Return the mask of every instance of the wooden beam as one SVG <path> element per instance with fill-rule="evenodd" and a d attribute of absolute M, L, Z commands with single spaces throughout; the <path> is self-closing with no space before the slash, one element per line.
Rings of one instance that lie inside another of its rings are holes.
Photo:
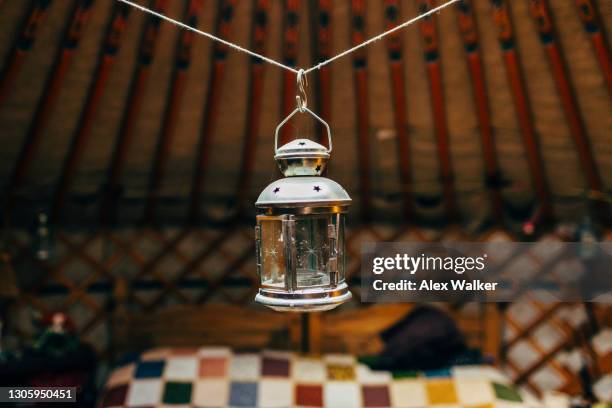
<path fill-rule="evenodd" d="M 495 217 L 498 222 L 503 223 L 503 209 L 501 191 L 501 176 L 497 158 L 489 105 L 488 94 L 484 76 L 484 71 L 479 43 L 479 37 L 477 24 L 471 0 L 461 0 L 457 5 L 460 32 L 463 42 L 471 78 L 472 89 L 481 138 L 485 168 L 485 185 L 490 193 L 491 206 Z"/>
<path fill-rule="evenodd" d="M 518 377 L 514 379 L 514 382 L 519 385 L 523 384 L 525 382 L 537 371 L 550 361 L 554 361 L 554 357 L 556 357 L 559 352 L 570 349 L 579 345 L 581 337 L 589 341 L 595 334 L 588 325 L 582 324 L 575 328 L 568 327 L 568 331 L 571 330 L 571 331 L 564 341 L 559 342 L 556 346 L 548 350 L 535 362 L 520 373 Z"/>
<path fill-rule="evenodd" d="M 553 355 L 547 354 L 547 352 L 531 335 L 524 340 L 537 354 L 540 358 L 547 360 L 539 366 L 543 366 L 546 361 L 550 361 L 549 367 L 558 374 L 563 377 L 564 383 L 572 378 L 572 374 L 558 362 L 550 358 L 555 356 L 560 350 L 556 348 L 556 352 Z M 538 394 L 541 394 L 541 390 L 533 383 L 532 378 L 530 378 L 535 371 L 528 369 L 526 373 L 521 373 L 521 368 L 517 367 L 513 362 L 509 361 L 507 363 L 513 370 L 518 372 L 519 375 L 515 381 L 518 385 L 524 383 L 531 388 L 535 388 Z M 520 330 L 520 325 L 515 322 L 510 316 L 505 316 L 504 320 L 506 324 L 516 331 Z M 573 336 L 572 329 L 565 323 L 563 327 L 559 327 L 563 332 L 566 337 L 572 338 Z M 551 320 L 555 320 L 554 316 Z M 540 362 L 536 362 L 536 364 L 540 364 Z"/>
<path fill-rule="evenodd" d="M 456 199 L 455 194 L 453 173 L 449 145 L 449 139 L 447 122 L 445 108 L 445 103 L 440 58 L 438 40 L 437 25 L 434 16 L 430 16 L 421 20 L 420 26 L 424 47 L 424 55 L 427 67 L 432 105 L 432 110 L 437 141 L 440 172 L 440 179 L 442 183 L 446 209 L 446 216 L 448 221 L 454 221 L 457 217 Z M 426 12 L 432 8 L 433 0 L 419 0 L 419 8 L 421 13 Z"/>
<path fill-rule="evenodd" d="M 175 286 L 181 283 L 186 278 L 197 270 L 204 261 L 213 255 L 218 254 L 218 251 L 226 241 L 232 237 L 235 230 L 231 228 L 226 231 L 218 235 L 215 239 L 210 242 L 206 248 L 189 261 L 171 282 Z M 147 269 L 143 268 L 141 273 L 137 278 L 145 276 L 150 273 L 154 269 L 156 265 L 163 257 L 151 262 L 147 265 Z M 149 305 L 153 305 L 160 302 L 165 295 L 165 292 L 161 292 Z M 183 237 L 180 239 L 164 253 L 160 252 L 163 256 L 173 249 L 182 241 Z"/>
<path fill-rule="evenodd" d="M 34 266 L 40 269 L 44 274 L 24 288 L 24 291 L 37 296 L 52 279 L 71 290 L 77 288 L 72 281 L 62 274 L 65 269 L 77 256 L 76 252 L 72 251 L 68 251 L 52 265 L 48 262 L 37 258 L 36 256 L 32 256 L 31 248 L 29 244 L 22 242 L 14 236 L 10 244 L 18 250 L 18 258 L 22 258 L 28 262 L 33 261 Z M 83 251 L 97 239 L 97 234 L 91 234 L 75 247 Z"/>
<path fill-rule="evenodd" d="M 47 78 L 43 93 L 36 108 L 33 118 L 15 164 L 8 185 L 7 195 L 9 199 L 9 211 L 13 204 L 13 194 L 22 186 L 30 166 L 35 157 L 49 120 L 58 100 L 63 83 L 87 24 L 94 1 L 90 0 L 81 0 L 76 3 L 65 31 L 61 45 L 56 56 L 54 66 L 50 74 Z"/>
<path fill-rule="evenodd" d="M 153 222 L 163 178 L 169 158 L 170 150 L 174 137 L 175 130 L 182 104 L 183 95 L 186 89 L 187 81 L 187 71 L 190 65 L 193 42 L 196 34 L 187 30 L 181 30 L 177 43 L 174 67 L 160 134 L 150 176 L 145 211 L 145 222 Z M 203 6 L 203 0 L 190 0 L 185 15 L 185 20 L 191 27 L 197 27 L 199 14 Z"/>
<path fill-rule="evenodd" d="M 403 213 L 406 220 L 410 220 L 414 212 L 414 207 L 412 193 L 412 184 L 410 136 L 408 130 L 407 107 L 407 100 L 405 88 L 405 77 L 404 79 L 405 66 L 403 56 L 403 45 L 400 32 L 397 32 L 387 37 L 387 47 L 391 77 L 395 126 L 397 142 L 398 166 L 400 177 L 402 198 L 403 200 Z M 399 0 L 384 0 L 384 6 L 386 25 L 386 29 L 391 29 L 397 26 L 400 16 L 400 4 Z"/>
<path fill-rule="evenodd" d="M 591 147 L 586 127 L 573 88 L 562 50 L 548 5 L 547 0 L 530 0 L 530 10 L 539 32 L 541 42 L 547 54 L 552 71 L 553 76 L 561 102 L 578 154 L 580 163 L 589 189 L 595 194 L 603 194 L 603 183 Z"/>
<path fill-rule="evenodd" d="M 250 81 L 246 124 L 244 140 L 242 148 L 241 165 L 237 187 L 236 198 L 238 207 L 242 208 L 244 202 L 249 189 L 252 174 L 254 166 L 254 160 L 260 123 L 261 108 L 263 99 L 265 65 L 261 59 L 251 58 L 250 75 Z M 252 40 L 251 47 L 254 51 L 260 54 L 265 54 L 268 35 L 269 8 L 270 4 L 269 0 L 257 0 L 255 5 L 254 14 L 254 20 L 251 37 Z"/>
<path fill-rule="evenodd" d="M 332 57 L 333 47 L 333 5 L 331 0 L 318 0 L 316 10 L 312 14 L 314 41 L 315 46 L 313 55 L 314 59 L 313 63 L 319 63 Z M 317 70 L 317 85 L 315 88 L 320 115 L 326 122 L 330 123 L 332 119 L 332 100 L 331 96 L 332 80 L 332 75 L 330 66 L 326 65 Z M 328 142 L 325 128 L 319 124 L 318 129 L 319 142 L 327 146 Z"/>
<path fill-rule="evenodd" d="M 549 189 L 543 162 L 540 152 L 538 139 L 536 133 L 529 99 L 520 65 L 520 59 L 517 51 L 514 30 L 509 5 L 506 0 L 491 0 L 493 21 L 498 31 L 498 39 L 502 51 L 508 79 L 512 92 L 514 104 L 517 113 L 517 117 L 521 131 L 529 165 L 532 181 L 534 185 L 544 219 L 551 220 L 554 216 Z"/>
<path fill-rule="evenodd" d="M 219 43 L 215 43 L 212 52 L 212 70 L 209 78 L 208 91 L 205 104 L 203 121 L 198 148 L 196 154 L 196 162 L 192 182 L 189 216 L 189 222 L 196 223 L 200 217 L 200 207 L 208 161 L 210 146 L 218 118 L 220 101 L 223 89 L 223 84 L 228 47 Z M 236 0 L 222 0 L 219 7 L 215 32 L 222 38 L 226 39 L 230 38 L 232 22 Z"/>
<path fill-rule="evenodd" d="M 515 345 L 520 341 L 531 334 L 536 328 L 550 319 L 558 310 L 567 305 L 564 303 L 558 302 L 553 304 L 539 315 L 540 316 L 525 326 L 517 329 L 518 333 L 510 340 L 503 345 L 503 349 L 506 351 Z"/>
<path fill-rule="evenodd" d="M 185 228 L 170 240 L 166 242 L 160 250 L 153 257 L 149 259 L 147 263 L 142 266 L 137 274 L 133 277 L 132 281 L 145 277 L 151 273 L 162 260 L 175 250 L 175 248 L 181 244 L 190 234 L 192 232 L 189 228 Z"/>
<path fill-rule="evenodd" d="M 16 80 L 26 58 L 35 43 L 39 28 L 43 23 L 48 13 L 52 0 L 35 0 L 32 3 L 27 16 L 20 30 L 20 33 L 10 54 L 0 77 L 0 109 L 10 95 Z"/>
<path fill-rule="evenodd" d="M 151 67 L 157 46 L 161 22 L 159 18 L 151 16 L 146 21 L 140 42 L 137 67 L 133 74 L 127 99 L 125 112 L 121 120 L 120 129 L 115 144 L 104 187 L 100 210 L 100 221 L 105 224 L 111 221 L 115 216 L 119 186 L 125 163 L 133 137 L 138 116 L 141 108 L 148 82 Z M 158 12 L 165 13 L 168 6 L 168 0 L 154 0 L 153 9 Z"/>
<path fill-rule="evenodd" d="M 369 226 L 364 226 L 357 230 L 353 230 L 351 234 L 347 236 L 346 244 L 347 250 L 347 254 L 351 255 L 358 258 L 361 254 L 357 251 L 352 251 L 352 244 L 354 240 L 359 238 L 361 232 L 360 230 L 366 231 L 367 235 L 374 240 L 381 242 L 396 242 L 411 227 L 406 224 L 401 224 L 398 228 L 386 236 L 381 235 L 376 228 Z M 350 281 L 353 277 L 358 275 L 361 269 L 361 264 L 356 262 L 352 269 L 347 269 L 345 273 L 346 281 Z M 352 252 L 352 255 L 348 253 Z M 353 291 L 356 291 L 354 287 Z"/>
<path fill-rule="evenodd" d="M 254 244 L 251 245 L 229 264 L 217 278 L 211 282 L 210 286 L 197 298 L 197 303 L 205 303 L 214 294 L 215 290 L 221 286 L 221 284 L 225 278 L 231 275 L 241 268 L 247 261 L 252 260 L 255 248 Z"/>
<path fill-rule="evenodd" d="M 605 35 L 603 23 L 595 1 L 591 0 L 576 0 L 576 5 L 585 30 L 589 37 L 606 83 L 609 94 L 612 98 L 612 63 L 610 53 L 610 48 Z"/>
<path fill-rule="evenodd" d="M 51 221 L 58 221 L 65 203 L 66 196 L 71 186 L 76 171 L 90 138 L 95 118 L 116 59 L 131 7 L 122 3 L 116 3 L 113 8 L 113 12 L 102 46 L 96 71 L 94 75 L 94 79 L 88 92 L 84 108 L 79 119 L 78 125 L 62 167 L 51 210 Z"/>
<path fill-rule="evenodd" d="M 484 339 L 483 343 L 483 351 L 493 357 L 495 362 L 499 364 L 503 332 L 503 316 L 500 310 L 499 304 L 495 303 L 484 303 L 482 305 L 484 317 L 483 328 L 483 335 Z"/>
<path fill-rule="evenodd" d="M 370 152 L 370 129 L 368 95 L 367 62 L 367 50 L 361 49 L 353 53 L 353 71 L 356 100 L 356 110 L 355 114 L 357 123 L 357 154 L 358 160 L 357 164 L 359 175 L 361 210 L 361 218 L 364 222 L 368 222 L 371 218 L 372 207 L 371 202 L 371 180 L 370 173 L 371 169 Z M 351 36 L 353 46 L 366 40 L 366 27 L 365 4 L 363 0 L 351 0 L 352 26 Z"/>
<path fill-rule="evenodd" d="M 299 35 L 299 18 L 300 0 L 284 0 L 283 31 L 283 40 L 282 44 L 283 50 L 283 63 L 288 66 L 293 67 L 297 66 Z M 282 95 L 281 110 L 283 118 L 287 117 L 296 107 L 296 75 L 292 72 L 283 69 L 282 84 Z M 291 126 L 284 126 L 280 132 L 279 146 L 289 142 L 293 136 L 293 130 Z"/>

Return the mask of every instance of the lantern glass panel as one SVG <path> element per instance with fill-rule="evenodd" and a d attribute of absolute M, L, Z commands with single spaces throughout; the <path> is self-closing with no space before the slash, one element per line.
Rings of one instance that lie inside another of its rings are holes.
<path fill-rule="evenodd" d="M 259 247 L 261 263 L 261 267 L 260 272 L 262 285 L 281 288 L 285 288 L 286 256 L 284 238 L 283 234 L 282 217 L 258 217 L 260 229 L 260 242 Z"/>
<path fill-rule="evenodd" d="M 331 284 L 330 272 L 338 273 L 338 282 L 342 282 L 344 278 L 344 214 L 331 214 L 330 215 L 297 217 L 296 224 L 297 270 L 297 287 L 302 288 L 322 286 L 327 286 Z"/>
<path fill-rule="evenodd" d="M 338 281 L 341 282 L 345 281 L 346 258 L 345 255 L 345 214 L 338 214 L 333 216 L 333 220 L 337 230 L 337 237 L 338 241 L 337 244 L 338 258 L 337 262 L 338 276 Z"/>
<path fill-rule="evenodd" d="M 328 227 L 330 220 L 330 216 L 308 216 L 296 219 L 297 271 L 297 284 L 298 288 L 321 286 L 326 286 L 330 284 L 330 277 L 327 269 L 330 255 L 330 248 L 328 236 Z"/>

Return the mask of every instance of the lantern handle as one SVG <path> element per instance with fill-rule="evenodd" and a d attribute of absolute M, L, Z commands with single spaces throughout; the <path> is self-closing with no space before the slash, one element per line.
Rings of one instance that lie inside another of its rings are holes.
<path fill-rule="evenodd" d="M 302 106 L 295 109 L 276 127 L 275 134 L 275 141 L 274 145 L 275 153 L 276 155 L 278 152 L 278 142 L 280 129 L 297 113 L 308 113 L 312 116 L 325 127 L 327 134 L 328 143 L 328 147 L 327 152 L 330 153 L 332 152 L 332 139 L 330 125 L 320 117 L 307 107 L 302 105 Z"/>
<path fill-rule="evenodd" d="M 297 113 L 302 113 L 306 112 L 312 115 L 318 121 L 325 126 L 327 132 L 328 146 L 327 153 L 331 153 L 332 149 L 332 144 L 331 131 L 329 126 L 326 122 L 307 107 L 307 94 L 305 89 L 308 85 L 305 69 L 300 69 L 297 71 L 296 84 L 299 94 L 296 96 L 297 108 L 286 117 L 277 127 L 275 133 L 275 146 L 274 144 L 275 154 L 278 154 L 278 137 L 280 129 Z"/>

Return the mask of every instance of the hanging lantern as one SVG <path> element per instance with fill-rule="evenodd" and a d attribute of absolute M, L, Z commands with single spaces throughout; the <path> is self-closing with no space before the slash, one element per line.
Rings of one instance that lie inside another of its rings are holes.
<path fill-rule="evenodd" d="M 278 311 L 317 311 L 330 310 L 349 300 L 352 296 L 345 281 L 345 243 L 344 239 L 345 215 L 352 200 L 340 184 L 320 176 L 325 170 L 332 148 L 331 133 L 328 124 L 301 103 L 298 96 L 298 107 L 277 127 L 275 137 L 275 159 L 285 177 L 270 184 L 261 193 L 256 203 L 257 211 L 256 240 L 257 268 L 261 286 L 254 300 Z M 280 128 L 297 112 L 308 112 L 324 125 L 327 131 L 329 148 L 307 139 L 294 140 L 278 148 L 278 136 Z"/>

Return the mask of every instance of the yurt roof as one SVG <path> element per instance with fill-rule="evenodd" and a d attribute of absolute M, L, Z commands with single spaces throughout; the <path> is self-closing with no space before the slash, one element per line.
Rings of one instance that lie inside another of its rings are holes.
<path fill-rule="evenodd" d="M 427 21 L 402 30 L 397 38 L 383 40 L 308 75 L 309 106 L 331 124 L 334 148 L 327 176 L 339 182 L 353 197 L 352 217 L 357 221 L 401 221 L 439 225 L 457 221 L 486 225 L 492 222 L 520 223 L 542 211 L 558 220 L 574 220 L 608 205 L 612 183 L 612 98 L 609 48 L 612 2 L 549 0 L 464 0 Z M 32 222 L 35 212 L 49 212 L 55 222 L 96 225 L 112 207 L 115 222 L 146 221 L 164 223 L 250 220 L 259 191 L 280 175 L 273 160 L 274 128 L 295 105 L 295 75 L 160 21 L 158 37 L 152 37 L 156 21 L 144 13 L 113 0 L 0 1 L 0 129 L 0 177 L 4 181 L 6 208 L 17 222 Z M 425 10 L 429 1 L 295 0 L 139 1 L 143 5 L 163 8 L 163 13 L 295 67 L 308 67 Z M 319 139 L 319 127 L 302 119 L 289 127 L 288 136 Z M 523 83 L 513 83 L 510 68 L 518 66 Z M 488 134 L 494 150 L 482 148 Z M 449 211 L 449 196 L 456 202 L 456 211 Z M 523 89 L 526 99 L 517 101 L 517 90 Z M 438 68 L 441 88 L 438 93 L 435 79 Z M 143 49 L 152 44 L 149 61 Z M 130 143 L 120 143 L 127 132 Z M 506 7 L 512 18 L 504 20 Z M 443 150 L 446 133 L 448 154 Z"/>

